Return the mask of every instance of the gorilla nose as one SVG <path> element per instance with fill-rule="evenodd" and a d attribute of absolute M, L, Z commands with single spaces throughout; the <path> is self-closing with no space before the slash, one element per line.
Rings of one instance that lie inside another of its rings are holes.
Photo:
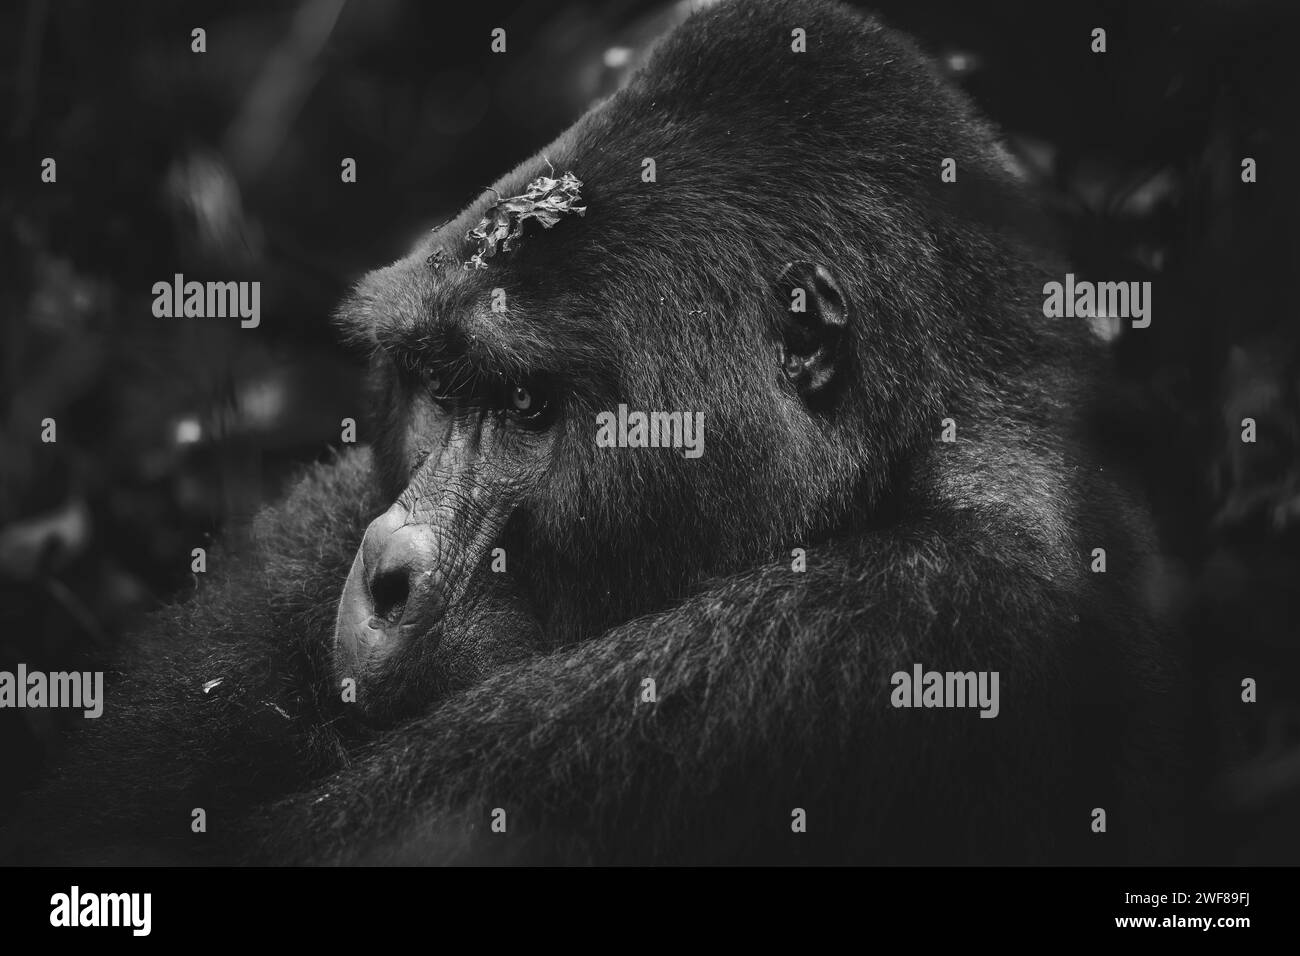
<path fill-rule="evenodd" d="M 388 656 L 409 641 L 427 637 L 445 612 L 445 582 L 439 554 L 439 535 L 429 525 L 409 523 L 406 509 L 395 505 L 369 525 L 356 555 L 340 600 L 336 626 L 336 644 L 346 659 L 339 662 L 345 669 L 374 657 Z"/>
<path fill-rule="evenodd" d="M 433 625 L 441 617 L 443 592 L 441 577 L 438 573 L 437 535 L 427 524 L 406 524 L 404 509 L 395 508 L 371 523 L 362 542 L 363 563 L 368 570 L 368 592 L 371 600 L 372 626 Z"/>

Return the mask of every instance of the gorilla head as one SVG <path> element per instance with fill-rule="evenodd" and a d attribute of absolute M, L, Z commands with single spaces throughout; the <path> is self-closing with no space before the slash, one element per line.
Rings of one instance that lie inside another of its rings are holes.
<path fill-rule="evenodd" d="M 637 77 L 401 260 L 366 277 L 341 309 L 343 324 L 373 357 L 379 474 L 390 508 L 373 522 L 356 557 L 337 616 L 336 677 L 358 679 L 361 708 L 375 717 L 422 705 L 447 671 L 446 656 L 510 657 L 531 647 L 568 643 L 669 605 L 705 577 L 733 573 L 859 523 L 871 514 L 895 466 L 930 436 L 954 388 L 976 397 L 993 356 L 1022 329 L 1007 307 L 1008 290 L 1026 287 L 1022 252 L 939 193 L 942 158 L 960 156 L 964 192 L 1017 209 L 1023 202 L 991 136 L 905 43 L 865 20 L 844 18 L 810 36 L 808 53 L 792 52 L 788 33 L 821 6 L 769 4 L 739 31 L 736 10 L 701 16 L 667 41 Z M 697 459 L 666 449 L 598 448 L 597 420 L 619 408 L 690 415 L 704 424 L 704 452 Z M 515 214 L 564 171 L 576 176 L 581 215 L 553 215 L 547 226 Z M 480 225 L 501 222 L 521 233 L 507 248 L 479 258 Z"/>

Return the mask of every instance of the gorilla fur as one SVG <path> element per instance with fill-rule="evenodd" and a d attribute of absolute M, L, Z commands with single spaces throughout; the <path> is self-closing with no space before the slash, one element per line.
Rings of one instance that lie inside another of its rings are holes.
<path fill-rule="evenodd" d="M 312 469 L 287 499 L 261 516 L 253 550 L 210 560 L 217 580 L 151 620 L 120 665 L 104 718 L 89 726 L 25 823 L 29 858 L 64 861 L 865 863 L 1167 861 L 1180 844 L 1179 675 L 1141 593 L 1154 544 L 1143 505 L 1124 488 L 1091 408 L 1106 386 L 1106 359 L 1082 325 L 1042 317 L 1041 288 L 1055 267 L 1018 230 L 1038 215 L 989 128 L 908 42 L 871 20 L 820 0 L 720 4 L 690 17 L 628 85 L 495 185 L 497 196 L 517 196 L 551 164 L 582 179 L 586 216 L 526 232 L 518 248 L 467 270 L 464 237 L 495 199 L 488 193 L 402 260 L 365 278 L 339 312 L 348 336 L 373 360 L 375 448 Z M 367 522 L 399 498 L 437 440 L 420 437 L 419 368 L 444 353 L 520 376 L 542 370 L 565 394 L 543 471 L 493 538 L 510 556 L 510 574 L 497 583 L 469 557 L 464 573 L 480 575 L 411 683 L 422 706 L 361 726 L 340 710 L 328 660 L 336 603 Z M 790 302 L 777 281 L 783 263 L 826 263 L 840 282 L 849 317 L 835 390 L 808 402 L 780 376 L 779 348 Z M 594 414 L 617 406 L 706 412 L 705 455 L 594 448 Z M 919 664 L 938 670 L 998 670 L 1001 714 L 891 707 L 890 676 Z M 486 308 L 492 288 L 509 294 L 504 318 Z M 938 181 L 943 158 L 957 158 L 958 183 Z M 1107 549 L 1107 573 L 1089 571 L 1092 548 Z M 192 808 L 207 810 L 208 833 L 190 832 Z M 645 677 L 656 680 L 658 702 L 638 701 Z M 642 158 L 656 158 L 657 183 L 641 181 Z M 793 28 L 807 30 L 807 53 L 790 51 Z M 957 422 L 957 442 L 939 442 L 943 418 Z M 791 571 L 791 549 L 807 549 L 807 571 Z M 490 831 L 493 809 L 507 810 L 507 833 Z M 1090 831 L 1096 807 L 1108 810 L 1107 833 Z M 791 832 L 793 809 L 807 811 L 807 833 Z"/>

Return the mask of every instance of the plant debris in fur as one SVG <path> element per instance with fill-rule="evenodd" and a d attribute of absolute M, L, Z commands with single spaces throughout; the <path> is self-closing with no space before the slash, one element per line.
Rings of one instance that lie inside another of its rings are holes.
<path fill-rule="evenodd" d="M 536 220 L 546 229 L 550 229 L 566 215 L 573 214 L 584 216 L 587 207 L 581 204 L 580 190 L 583 184 L 570 171 L 558 178 L 541 176 L 530 183 L 522 195 L 499 200 L 490 207 L 478 225 L 467 233 L 467 239 L 477 244 L 477 249 L 465 264 L 466 268 L 485 269 L 488 260 L 500 251 L 510 252 L 522 237 L 525 221 Z"/>

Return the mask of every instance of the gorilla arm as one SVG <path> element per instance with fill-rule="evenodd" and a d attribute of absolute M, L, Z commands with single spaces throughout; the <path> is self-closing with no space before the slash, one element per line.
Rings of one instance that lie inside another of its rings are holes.
<path fill-rule="evenodd" d="M 506 669 L 393 732 L 352 766 L 260 816 L 260 857 L 293 862 L 699 862 L 1004 858 L 1050 857 L 1061 835 L 1055 814 L 1073 757 L 1064 663 L 1072 640 L 1072 592 L 1060 553 L 1008 548 L 990 521 L 953 511 L 810 551 L 806 573 L 778 563 L 720 582 L 670 611 L 630 622 L 595 639 Z M 938 670 L 1000 670 L 1005 691 L 996 720 L 968 710 L 903 710 L 890 707 L 890 676 L 918 664 Z M 807 810 L 808 833 L 791 832 L 792 809 Z M 489 824 L 494 808 L 506 810 L 506 833 L 493 833 Z M 645 677 L 656 681 L 657 703 L 640 700 Z M 1080 802 L 1072 825 L 1086 832 L 1086 808 Z"/>
<path fill-rule="evenodd" d="M 321 719 L 323 685 L 315 676 L 326 667 L 322 637 L 332 632 L 334 606 L 365 524 L 376 509 L 369 453 L 350 453 L 336 463 L 312 468 L 281 503 L 262 512 L 255 526 L 255 546 L 240 554 L 227 546 L 209 554 L 209 568 L 191 599 L 151 615 L 111 674 L 102 717 L 85 723 L 52 779 L 33 795 L 9 829 L 20 850 L 38 863 L 163 862 L 224 856 L 230 818 L 256 803 L 278 797 L 342 763 L 342 748 L 331 721 Z M 208 833 L 193 833 L 191 814 L 199 807 L 208 815 Z"/>
<path fill-rule="evenodd" d="M 1129 687 L 1124 674 L 1153 683 L 1094 638 L 1107 629 L 1089 615 L 1122 613 L 1123 596 L 1085 597 L 1081 560 L 1068 535 L 1045 536 L 1048 495 L 1018 489 L 978 503 L 928 490 L 902 523 L 808 548 L 808 571 L 795 572 L 783 561 L 714 583 L 671 610 L 635 620 L 578 645 L 473 675 L 432 711 L 386 731 L 352 753 L 320 695 L 334 695 L 320 641 L 330 632 L 333 603 L 368 515 L 369 457 L 358 453 L 313 471 L 284 504 L 263 516 L 259 553 L 191 602 L 154 617 L 100 718 L 12 831 L 33 861 L 74 863 L 241 859 L 278 862 L 901 862 L 1067 860 L 1087 832 L 1091 808 L 1118 806 L 1115 750 L 1130 710 L 1159 695 Z M 1000 715 L 982 720 L 974 709 L 894 709 L 890 677 L 919 663 L 926 670 L 998 670 Z M 1112 813 L 1108 850 L 1148 828 L 1151 814 L 1128 823 Z M 191 831 L 193 809 L 206 810 L 208 833 Z M 807 833 L 790 830 L 795 807 L 807 811 Z M 506 833 L 491 831 L 492 810 L 506 810 Z M 643 679 L 655 680 L 657 702 L 642 702 Z M 997 469 L 1023 482 L 1033 469 Z M 973 486 L 968 461 L 953 471 Z"/>

